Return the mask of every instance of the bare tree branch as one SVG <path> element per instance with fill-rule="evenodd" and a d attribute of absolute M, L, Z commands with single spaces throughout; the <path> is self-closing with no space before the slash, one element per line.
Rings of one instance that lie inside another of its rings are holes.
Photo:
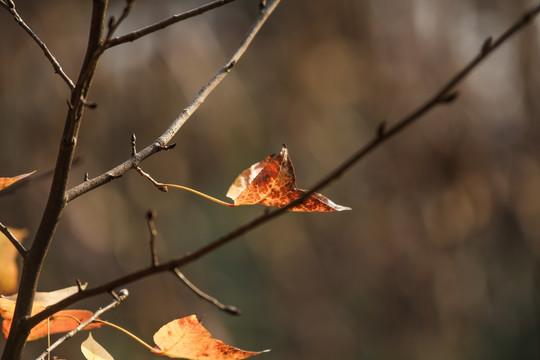
<path fill-rule="evenodd" d="M 143 28 L 115 38 L 110 39 L 106 44 L 108 48 L 129 42 L 132 42 L 142 37 L 167 27 L 173 24 L 204 13 L 208 11 L 229 3 L 236 0 L 217 0 L 185 12 L 183 13 L 174 15 L 169 18 Z"/>
<path fill-rule="evenodd" d="M 47 58 L 51 63 L 55 72 L 65 81 L 72 91 L 75 87 L 73 82 L 64 71 L 56 59 L 45 44 L 33 31 L 23 20 L 16 10 L 14 2 L 10 0 L 6 4 L 4 1 L 0 1 L 0 5 L 10 12 L 14 18 L 14 19 L 31 37 L 38 45 L 42 50 Z"/>
<path fill-rule="evenodd" d="M 33 302 L 42 267 L 63 211 L 67 202 L 66 192 L 68 179 L 74 157 L 79 132 L 87 96 L 97 65 L 99 57 L 94 56 L 100 48 L 103 35 L 105 16 L 109 0 L 93 0 L 92 16 L 87 51 L 76 86 L 72 91 L 64 128 L 58 154 L 53 178 L 46 206 L 33 242 L 24 261 L 16 306 L 10 331 L 1 360 L 15 360 L 20 358 L 30 330 L 27 319 L 31 312 Z"/>
<path fill-rule="evenodd" d="M 0 224 L 0 231 L 4 234 L 17 250 L 23 258 L 25 258 L 27 253 L 26 249 L 22 244 L 6 226 L 1 223 Z"/>
<path fill-rule="evenodd" d="M 192 253 L 187 254 L 179 258 L 155 266 L 151 266 L 118 278 L 99 286 L 87 289 L 62 300 L 30 318 L 28 322 L 33 326 L 55 313 L 78 301 L 114 290 L 114 289 L 155 274 L 167 271 L 172 271 L 176 268 L 186 265 L 219 248 L 246 233 L 285 213 L 288 209 L 299 204 L 312 193 L 321 189 L 337 179 L 346 171 L 364 157 L 401 131 L 419 119 L 437 106 L 454 101 L 456 97 L 455 87 L 463 81 L 487 56 L 498 48 L 513 35 L 523 28 L 536 16 L 540 13 L 540 3 L 526 12 L 499 37 L 494 42 L 489 39 L 485 41 L 479 53 L 461 70 L 455 75 L 434 95 L 410 114 L 405 116 L 394 125 L 388 129 L 382 123 L 377 132 L 375 137 L 339 166 L 320 181 L 305 195 L 284 207 L 266 213 L 241 226 L 227 234 L 213 241 Z"/>
<path fill-rule="evenodd" d="M 245 52 L 262 26 L 280 2 L 280 0 L 274 0 L 265 7 L 255 21 L 245 37 L 237 49 L 225 64 L 199 92 L 187 107 L 181 111 L 177 118 L 173 121 L 165 132 L 151 144 L 121 164 L 110 170 L 94 178 L 84 182 L 74 187 L 67 192 L 67 200 L 68 202 L 96 188 L 122 176 L 129 170 L 135 168 L 139 163 L 157 152 L 168 149 L 167 145 L 183 125 L 200 106 L 217 86 L 228 74 Z"/>

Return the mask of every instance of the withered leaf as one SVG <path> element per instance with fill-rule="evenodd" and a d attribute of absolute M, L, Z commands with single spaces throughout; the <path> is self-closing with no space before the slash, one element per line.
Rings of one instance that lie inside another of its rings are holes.
<path fill-rule="evenodd" d="M 284 207 L 293 201 L 298 199 L 307 193 L 308 190 L 296 189 L 296 178 L 293 165 L 289 156 L 287 148 L 284 145 L 280 153 L 267 156 L 264 160 L 253 165 L 249 168 L 243 171 L 235 180 L 229 189 L 226 196 L 234 200 L 235 205 L 245 205 L 260 204 L 268 206 Z M 324 196 L 318 193 L 313 193 L 300 204 L 289 209 L 290 211 L 313 212 L 329 212 L 336 211 L 351 210 L 351 208 L 336 204 Z"/>

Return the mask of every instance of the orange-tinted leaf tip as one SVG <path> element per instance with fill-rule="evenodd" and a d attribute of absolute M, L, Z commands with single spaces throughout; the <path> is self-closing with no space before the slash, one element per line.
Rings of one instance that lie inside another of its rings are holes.
<path fill-rule="evenodd" d="M 34 171 L 29 173 L 23 174 L 13 177 L 0 177 L 0 190 L 2 190 L 8 187 L 16 182 L 21 180 L 35 173 L 38 170 L 34 170 Z"/>
<path fill-rule="evenodd" d="M 290 159 L 287 148 L 284 144 L 281 151 L 278 155 L 268 155 L 264 160 L 253 165 L 249 168 L 243 171 L 235 180 L 229 189 L 226 196 L 234 200 L 235 205 L 246 205 L 259 204 L 268 206 L 283 207 L 305 195 L 307 191 L 296 188 L 296 179 L 293 165 Z M 316 212 L 331 212 L 336 211 L 351 210 L 351 208 L 336 204 L 323 195 L 316 193 L 309 196 L 300 204 L 289 209 L 291 211 Z"/>

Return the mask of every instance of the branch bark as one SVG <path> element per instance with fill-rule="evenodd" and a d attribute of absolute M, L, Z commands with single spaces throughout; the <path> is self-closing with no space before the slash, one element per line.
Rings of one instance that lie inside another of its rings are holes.
<path fill-rule="evenodd" d="M 87 96 L 99 57 L 94 56 L 101 43 L 108 0 L 93 0 L 93 7 L 90 34 L 85 58 L 77 84 L 71 94 L 70 106 L 68 110 L 49 196 L 43 215 L 32 245 L 28 251 L 24 261 L 16 307 L 11 328 L 1 360 L 17 360 L 21 358 L 25 342 L 32 327 L 28 322 L 41 270 L 63 211 L 67 203 L 66 192 L 68 178 L 73 160 L 80 126 Z"/>

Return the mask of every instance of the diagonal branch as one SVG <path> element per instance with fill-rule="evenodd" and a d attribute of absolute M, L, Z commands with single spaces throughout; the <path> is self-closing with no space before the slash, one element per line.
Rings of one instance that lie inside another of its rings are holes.
<path fill-rule="evenodd" d="M 46 45 L 33 31 L 23 20 L 18 13 L 15 8 L 15 4 L 12 0 L 8 0 L 8 3 L 3 2 L 5 1 L 0 0 L 0 5 L 10 12 L 14 19 L 31 37 L 38 45 L 42 50 L 47 58 L 51 63 L 55 72 L 65 81 L 72 91 L 75 87 L 73 82 L 64 71 L 56 59 L 52 54 Z"/>
<path fill-rule="evenodd" d="M 521 17 L 506 31 L 494 41 L 488 39 L 484 44 L 479 54 L 474 57 L 469 63 L 445 84 L 441 88 L 436 94 L 411 113 L 400 120 L 393 126 L 388 129 L 380 126 L 375 137 L 344 162 L 315 185 L 307 194 L 286 206 L 264 214 L 243 225 L 197 250 L 181 257 L 155 266 L 150 266 L 126 275 L 99 286 L 87 289 L 62 300 L 30 318 L 29 323 L 33 326 L 50 316 L 72 304 L 84 299 L 114 290 L 114 289 L 161 272 L 172 271 L 176 268 L 184 266 L 225 245 L 233 240 L 283 214 L 291 207 L 296 206 L 312 193 L 321 189 L 337 179 L 346 171 L 364 157 L 375 150 L 385 142 L 432 110 L 437 106 L 451 102 L 456 98 L 455 87 L 463 81 L 487 56 L 498 48 L 513 35 L 526 26 L 535 17 L 540 13 L 540 2 Z"/>
<path fill-rule="evenodd" d="M 216 73 L 206 85 L 201 88 L 199 92 L 191 102 L 177 117 L 169 126 L 160 137 L 156 139 L 153 143 L 131 157 L 123 163 L 96 177 L 88 180 L 70 189 L 67 193 L 67 200 L 68 202 L 92 190 L 124 175 L 128 171 L 135 168 L 140 162 L 160 151 L 168 149 L 167 145 L 183 125 L 202 104 L 210 94 L 228 74 L 243 55 L 263 25 L 280 2 L 280 0 L 274 0 L 263 9 L 239 46 L 223 67 Z"/>
<path fill-rule="evenodd" d="M 176 23 L 201 14 L 236 0 L 216 0 L 209 3 L 182 13 L 174 15 L 167 19 L 121 36 L 113 38 L 106 42 L 106 47 L 108 48 L 129 42 L 132 42 L 142 37 L 165 28 Z"/>
<path fill-rule="evenodd" d="M 0 230 L 13 245 L 17 250 L 23 258 L 25 258 L 27 253 L 26 249 L 22 244 L 15 236 L 6 226 L 1 223 L 0 224 Z"/>

